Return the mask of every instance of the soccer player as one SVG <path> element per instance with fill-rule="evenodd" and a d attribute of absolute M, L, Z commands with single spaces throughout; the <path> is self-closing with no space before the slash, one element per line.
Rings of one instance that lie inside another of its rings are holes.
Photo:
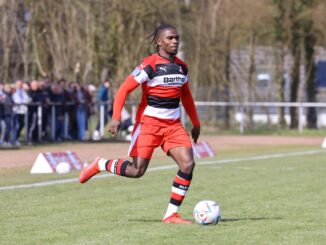
<path fill-rule="evenodd" d="M 178 213 L 178 209 L 182 202 L 190 185 L 195 165 L 190 137 L 183 126 L 180 121 L 180 99 L 192 122 L 193 126 L 191 133 L 194 142 L 196 143 L 200 134 L 200 124 L 191 92 L 189 88 L 188 73 L 187 65 L 176 56 L 179 44 L 179 36 L 176 28 L 170 25 L 162 24 L 151 35 L 152 41 L 156 46 L 157 52 L 143 59 L 143 60 L 126 79 L 117 91 L 114 102 L 112 120 L 109 126 L 109 132 L 115 136 L 119 129 L 121 111 L 124 105 L 127 95 L 141 85 L 143 94 L 138 109 L 136 117 L 136 121 L 129 150 L 129 156 L 132 157 L 132 161 L 124 159 L 106 159 L 99 157 L 90 165 L 84 168 L 81 173 L 79 178 L 81 183 L 85 183 L 93 176 L 101 171 L 107 171 L 117 175 L 133 178 L 138 178 L 144 175 L 151 159 L 154 149 L 160 146 L 177 164 L 179 169 L 173 181 L 170 201 L 165 215 L 162 221 L 166 223 L 177 223 L 188 224 L 193 223 L 189 220 L 183 219 Z"/>

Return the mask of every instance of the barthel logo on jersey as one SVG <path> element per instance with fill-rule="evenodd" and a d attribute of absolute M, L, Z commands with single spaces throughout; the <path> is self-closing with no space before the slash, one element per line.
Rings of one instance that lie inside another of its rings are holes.
<path fill-rule="evenodd" d="M 177 77 L 164 77 L 164 78 L 163 82 L 166 83 L 176 83 L 181 82 L 181 83 L 185 82 L 185 77 L 175 76 Z"/>

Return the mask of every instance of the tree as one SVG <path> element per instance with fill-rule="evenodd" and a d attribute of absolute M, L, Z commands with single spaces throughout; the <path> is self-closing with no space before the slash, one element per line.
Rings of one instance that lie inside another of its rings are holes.
<path fill-rule="evenodd" d="M 282 100 L 284 97 L 284 60 L 287 47 L 288 47 L 291 53 L 293 62 L 291 74 L 291 79 L 290 102 L 298 102 L 299 85 L 303 78 L 299 75 L 303 64 L 306 76 L 306 81 L 305 79 L 307 102 L 316 102 L 316 91 L 314 78 L 315 72 L 315 56 L 314 51 L 317 41 L 312 12 L 312 8 L 316 6 L 317 1 L 313 0 L 314 1 L 301 0 L 297 1 L 291 0 L 274 0 L 274 4 L 277 6 L 278 14 L 275 19 L 275 39 L 277 44 L 278 64 L 277 76 L 280 83 L 280 96 Z M 314 109 L 310 108 L 307 115 L 308 126 L 312 128 L 316 127 L 316 113 Z M 298 124 L 297 110 L 294 106 L 290 108 L 291 122 L 291 128 L 296 128 Z M 281 111 L 281 118 L 284 118 L 284 108 Z"/>
<path fill-rule="evenodd" d="M 0 20 L 0 29 L 1 33 L 0 38 L 0 46 L 3 52 L 1 65 L 0 70 L 0 75 L 3 81 L 8 82 L 10 79 L 10 74 L 12 57 L 16 53 L 12 52 L 14 47 L 14 43 L 16 35 L 17 13 L 18 5 L 17 1 L 5 1 L 0 3 L 0 16 L 3 16 Z"/>

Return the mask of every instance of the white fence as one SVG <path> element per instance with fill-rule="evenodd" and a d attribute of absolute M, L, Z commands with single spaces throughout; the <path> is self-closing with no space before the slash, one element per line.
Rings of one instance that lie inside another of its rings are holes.
<path fill-rule="evenodd" d="M 306 116 L 307 108 L 316 108 L 317 129 L 326 128 L 326 103 L 308 103 L 272 102 L 248 102 L 244 103 L 240 102 L 217 102 L 197 101 L 195 102 L 203 127 L 207 123 L 213 122 L 213 125 L 218 125 L 224 123 L 228 120 L 231 128 L 239 128 L 240 133 L 244 133 L 248 125 L 247 124 L 249 120 L 248 109 L 252 108 L 252 119 L 254 123 L 279 125 L 279 108 L 285 108 L 285 122 L 289 125 L 291 120 L 289 112 L 289 108 L 293 107 L 297 108 L 298 114 L 298 131 L 302 132 L 307 123 Z M 96 102 L 92 105 L 97 112 L 89 120 L 88 134 L 90 138 L 93 134 L 95 126 L 93 123 L 99 121 L 99 126 L 100 135 L 104 137 L 106 123 L 104 119 L 106 113 L 105 108 L 105 104 Z M 55 141 L 56 129 L 56 104 L 53 103 L 49 105 L 50 113 L 48 113 L 49 121 L 48 119 L 49 138 Z M 37 109 L 37 125 L 39 142 L 42 140 L 43 120 L 43 105 L 36 103 Z M 133 123 L 135 118 L 138 104 L 138 102 L 133 101 L 127 103 L 126 106 L 131 115 Z M 69 135 L 69 125 L 70 119 L 67 110 L 64 114 L 64 138 L 67 139 Z M 30 127 L 29 116 L 29 111 L 25 115 L 25 142 L 29 142 L 28 132 Z M 185 125 L 188 119 L 182 106 L 181 111 L 181 120 Z M 3 135 L 4 129 L 0 134 L 0 142 Z M 0 117 L 0 123 L 4 123 L 2 117 L 2 121 Z M 67 104 L 69 106 L 73 106 L 73 104 Z M 111 103 L 107 103 L 109 106 Z"/>
<path fill-rule="evenodd" d="M 279 117 L 278 110 L 282 107 L 287 110 L 291 107 L 294 107 L 298 109 L 298 131 L 301 133 L 306 125 L 306 108 L 316 108 L 317 120 L 317 128 L 321 128 L 326 126 L 326 103 L 311 103 L 289 102 L 216 102 L 196 101 L 195 103 L 198 111 L 200 111 L 202 107 L 207 107 L 228 108 L 226 107 L 233 108 L 233 112 L 234 111 L 232 120 L 235 120 L 238 124 L 240 132 L 244 134 L 247 118 L 245 111 L 249 108 L 255 109 L 260 108 L 264 108 L 268 113 L 253 112 L 253 122 L 267 123 L 268 121 L 273 124 L 279 124 Z M 285 113 L 285 120 L 288 125 L 291 119 L 289 113 Z M 185 122 L 186 118 L 184 110 L 182 108 L 182 121 Z"/>

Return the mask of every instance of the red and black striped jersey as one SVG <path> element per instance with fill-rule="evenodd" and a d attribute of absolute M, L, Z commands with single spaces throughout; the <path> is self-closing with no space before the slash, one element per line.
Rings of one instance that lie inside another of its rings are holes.
<path fill-rule="evenodd" d="M 114 104 L 113 119 L 119 120 L 122 107 L 128 94 L 136 88 L 141 85 L 143 93 L 136 117 L 136 121 L 139 122 L 143 115 L 155 118 L 168 120 L 170 119 L 175 120 L 180 118 L 180 99 L 191 119 L 194 126 L 199 126 L 199 122 L 193 99 L 189 88 L 188 75 L 188 69 L 186 64 L 177 57 L 174 58 L 173 62 L 157 54 L 154 54 L 145 58 L 126 79 L 117 92 Z"/>

